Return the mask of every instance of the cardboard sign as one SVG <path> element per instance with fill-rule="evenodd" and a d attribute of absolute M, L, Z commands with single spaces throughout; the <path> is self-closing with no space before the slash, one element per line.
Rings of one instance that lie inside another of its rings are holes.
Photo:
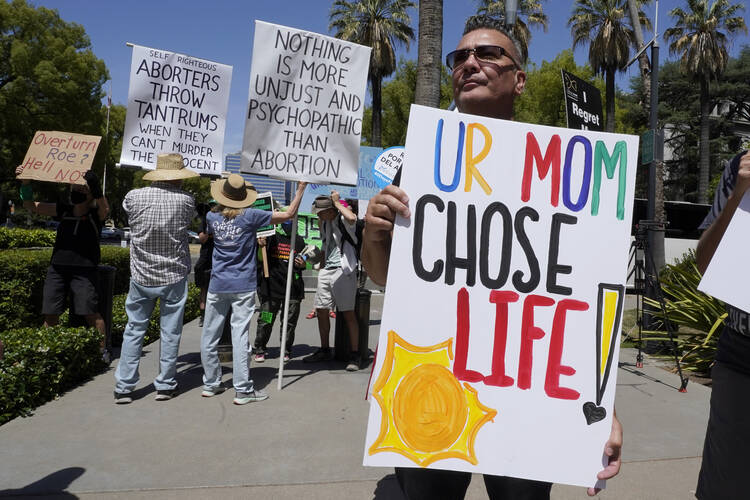
<path fill-rule="evenodd" d="M 250 207 L 254 209 L 273 212 L 273 196 L 271 192 L 266 192 L 262 193 L 258 193 L 256 200 Z M 257 237 L 268 237 L 274 235 L 276 232 L 274 224 L 269 224 L 271 225 L 263 226 L 257 229 L 256 234 Z"/>
<path fill-rule="evenodd" d="M 79 184 L 85 184 L 83 174 L 90 169 L 100 141 L 102 137 L 55 131 L 37 131 L 34 136 L 22 163 L 23 171 L 17 178 L 22 179 L 30 179 L 53 182 Z"/>
<path fill-rule="evenodd" d="M 574 129 L 603 131 L 603 115 L 601 95 L 600 91 L 596 87 L 576 76 L 561 69 L 566 107 L 566 112 L 567 126 Z"/>
<path fill-rule="evenodd" d="M 220 175 L 222 170 L 225 126 L 232 72 L 231 66 L 166 51 L 135 45 L 133 49 L 126 121 L 120 164 L 154 170 L 156 166 L 156 156 L 161 153 L 181 153 L 186 167 L 200 174 Z"/>
<path fill-rule="evenodd" d="M 256 20 L 249 93 L 249 100 L 242 152 L 241 172 L 265 175 L 283 179 L 325 184 L 357 185 L 357 172 L 364 100 L 371 48 L 319 34 L 267 23 Z"/>
<path fill-rule="evenodd" d="M 750 277 L 750 267 L 737 264 L 745 261 L 745 253 L 747 249 L 748 234 L 750 234 L 750 193 L 745 193 L 730 222 L 699 284 L 698 289 L 719 299 L 745 312 L 750 312 L 750 295 L 747 291 L 746 286 Z"/>
<path fill-rule="evenodd" d="M 638 151 L 637 137 L 531 125 L 412 106 L 401 185 L 410 198 L 411 219 L 397 218 L 392 247 L 379 341 L 371 388 L 371 405 L 364 457 L 364 465 L 438 468 L 501 475 L 593 487 L 606 460 L 603 451 L 611 429 Z"/>

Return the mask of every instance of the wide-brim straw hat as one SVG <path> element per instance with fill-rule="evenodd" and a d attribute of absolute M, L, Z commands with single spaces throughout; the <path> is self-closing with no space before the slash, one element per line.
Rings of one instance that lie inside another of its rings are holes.
<path fill-rule="evenodd" d="M 156 169 L 151 171 L 144 175 L 143 180 L 156 181 L 179 180 L 195 177 L 199 175 L 195 172 L 184 167 L 183 159 L 181 155 L 176 153 L 165 153 L 157 155 L 157 162 Z"/>
<path fill-rule="evenodd" d="M 211 195 L 218 203 L 226 207 L 233 208 L 246 208 L 253 204 L 257 198 L 257 190 L 251 183 L 247 182 L 239 174 L 232 174 L 227 178 L 214 181 L 211 185 Z"/>

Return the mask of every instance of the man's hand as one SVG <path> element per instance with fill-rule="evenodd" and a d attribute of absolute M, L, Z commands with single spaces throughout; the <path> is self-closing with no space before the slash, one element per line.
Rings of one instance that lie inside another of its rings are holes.
<path fill-rule="evenodd" d="M 331 190 L 330 197 L 332 201 L 334 204 L 340 201 L 340 196 L 339 192 L 335 190 Z"/>
<path fill-rule="evenodd" d="M 609 439 L 605 445 L 604 453 L 608 456 L 608 465 L 596 475 L 599 480 L 607 480 L 612 478 L 618 474 L 621 466 L 621 450 L 623 439 L 623 431 L 622 426 L 617 416 L 615 410 L 612 421 L 611 433 Z M 594 496 L 600 492 L 601 488 L 588 488 L 587 492 L 589 496 Z"/>
<path fill-rule="evenodd" d="M 299 255 L 296 255 L 294 259 L 294 265 L 300 268 L 302 268 L 306 267 L 306 263 L 304 259 Z"/>
<path fill-rule="evenodd" d="M 261 247 L 265 247 L 267 243 L 266 238 L 264 237 L 258 237 L 257 240 L 258 246 Z"/>
<path fill-rule="evenodd" d="M 732 195 L 742 196 L 750 187 L 750 152 L 746 152 L 742 157 L 739 164 L 737 181 Z"/>
<path fill-rule="evenodd" d="M 366 240 L 373 241 L 385 241 L 390 239 L 394 224 L 393 223 L 397 214 L 406 218 L 410 217 L 410 211 L 408 206 L 409 198 L 403 190 L 393 185 L 388 185 L 382 191 L 373 197 L 369 202 L 365 218 L 365 226 Z"/>
<path fill-rule="evenodd" d="M 85 171 L 84 178 L 85 179 L 93 198 L 98 199 L 103 197 L 103 193 L 100 181 L 96 173 L 91 170 Z"/>

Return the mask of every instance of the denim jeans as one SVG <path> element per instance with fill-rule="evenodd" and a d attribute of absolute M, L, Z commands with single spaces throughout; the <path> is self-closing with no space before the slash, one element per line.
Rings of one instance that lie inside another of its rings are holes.
<path fill-rule="evenodd" d="M 164 286 L 150 287 L 143 286 L 131 280 L 129 292 L 126 301 L 126 308 L 128 323 L 124 332 L 120 358 L 115 374 L 115 391 L 119 393 L 128 393 L 134 390 L 139 380 L 139 365 L 144 337 L 157 300 L 160 299 L 160 371 L 154 382 L 155 390 L 172 390 L 177 388 L 176 373 L 176 363 L 182 330 L 184 309 L 187 297 L 188 288 L 187 277 L 176 283 Z"/>
<path fill-rule="evenodd" d="M 254 344 L 253 352 L 265 354 L 267 345 L 271 336 L 274 323 L 277 317 L 279 318 L 279 337 L 281 340 L 283 325 L 284 299 L 278 299 L 264 298 L 261 301 L 257 323 L 257 329 Z M 294 344 L 296 324 L 300 313 L 300 305 L 301 301 L 298 299 L 290 299 L 289 303 L 287 336 L 285 350 L 286 353 L 291 355 L 292 348 Z"/>
<path fill-rule="evenodd" d="M 252 392 L 254 388 L 253 382 L 249 377 L 249 340 L 248 331 L 255 308 L 255 291 L 239 293 L 216 293 L 208 292 L 206 302 L 204 322 L 201 343 L 201 359 L 204 372 L 203 381 L 205 389 L 216 389 L 221 383 L 221 367 L 218 355 L 218 343 L 221 337 L 226 317 L 231 307 L 231 321 L 233 368 L 233 384 L 236 391 L 245 393 Z"/>

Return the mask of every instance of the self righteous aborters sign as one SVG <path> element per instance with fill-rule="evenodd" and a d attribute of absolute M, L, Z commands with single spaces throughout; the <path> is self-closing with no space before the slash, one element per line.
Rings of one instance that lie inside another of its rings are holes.
<path fill-rule="evenodd" d="M 232 72 L 231 66 L 166 51 L 134 45 L 133 49 L 126 121 L 120 164 L 150 169 L 156 168 L 156 158 L 159 153 L 168 152 L 180 153 L 183 157 L 185 166 L 201 174 L 220 175 L 223 168 L 222 157 L 226 117 Z"/>
<path fill-rule="evenodd" d="M 325 184 L 333 183 L 356 186 L 358 177 L 358 161 L 365 91 L 369 64 L 370 48 L 319 34 L 267 23 L 256 20 L 249 93 L 249 100 L 242 152 L 241 168 L 243 172 L 270 176 L 283 179 Z"/>
<path fill-rule="evenodd" d="M 411 218 L 396 220 L 373 383 L 364 461 L 366 465 L 436 468 L 469 471 L 593 487 L 602 468 L 604 447 L 610 434 L 615 392 L 620 328 L 626 278 L 638 146 L 637 137 L 531 125 L 413 106 L 410 115 L 401 185 L 410 198 Z"/>
<path fill-rule="evenodd" d="M 77 184 L 84 184 L 83 174 L 90 169 L 101 138 L 100 136 L 94 136 L 55 131 L 36 131 L 22 164 L 24 168 L 18 179 L 32 179 L 44 181 Z"/>

